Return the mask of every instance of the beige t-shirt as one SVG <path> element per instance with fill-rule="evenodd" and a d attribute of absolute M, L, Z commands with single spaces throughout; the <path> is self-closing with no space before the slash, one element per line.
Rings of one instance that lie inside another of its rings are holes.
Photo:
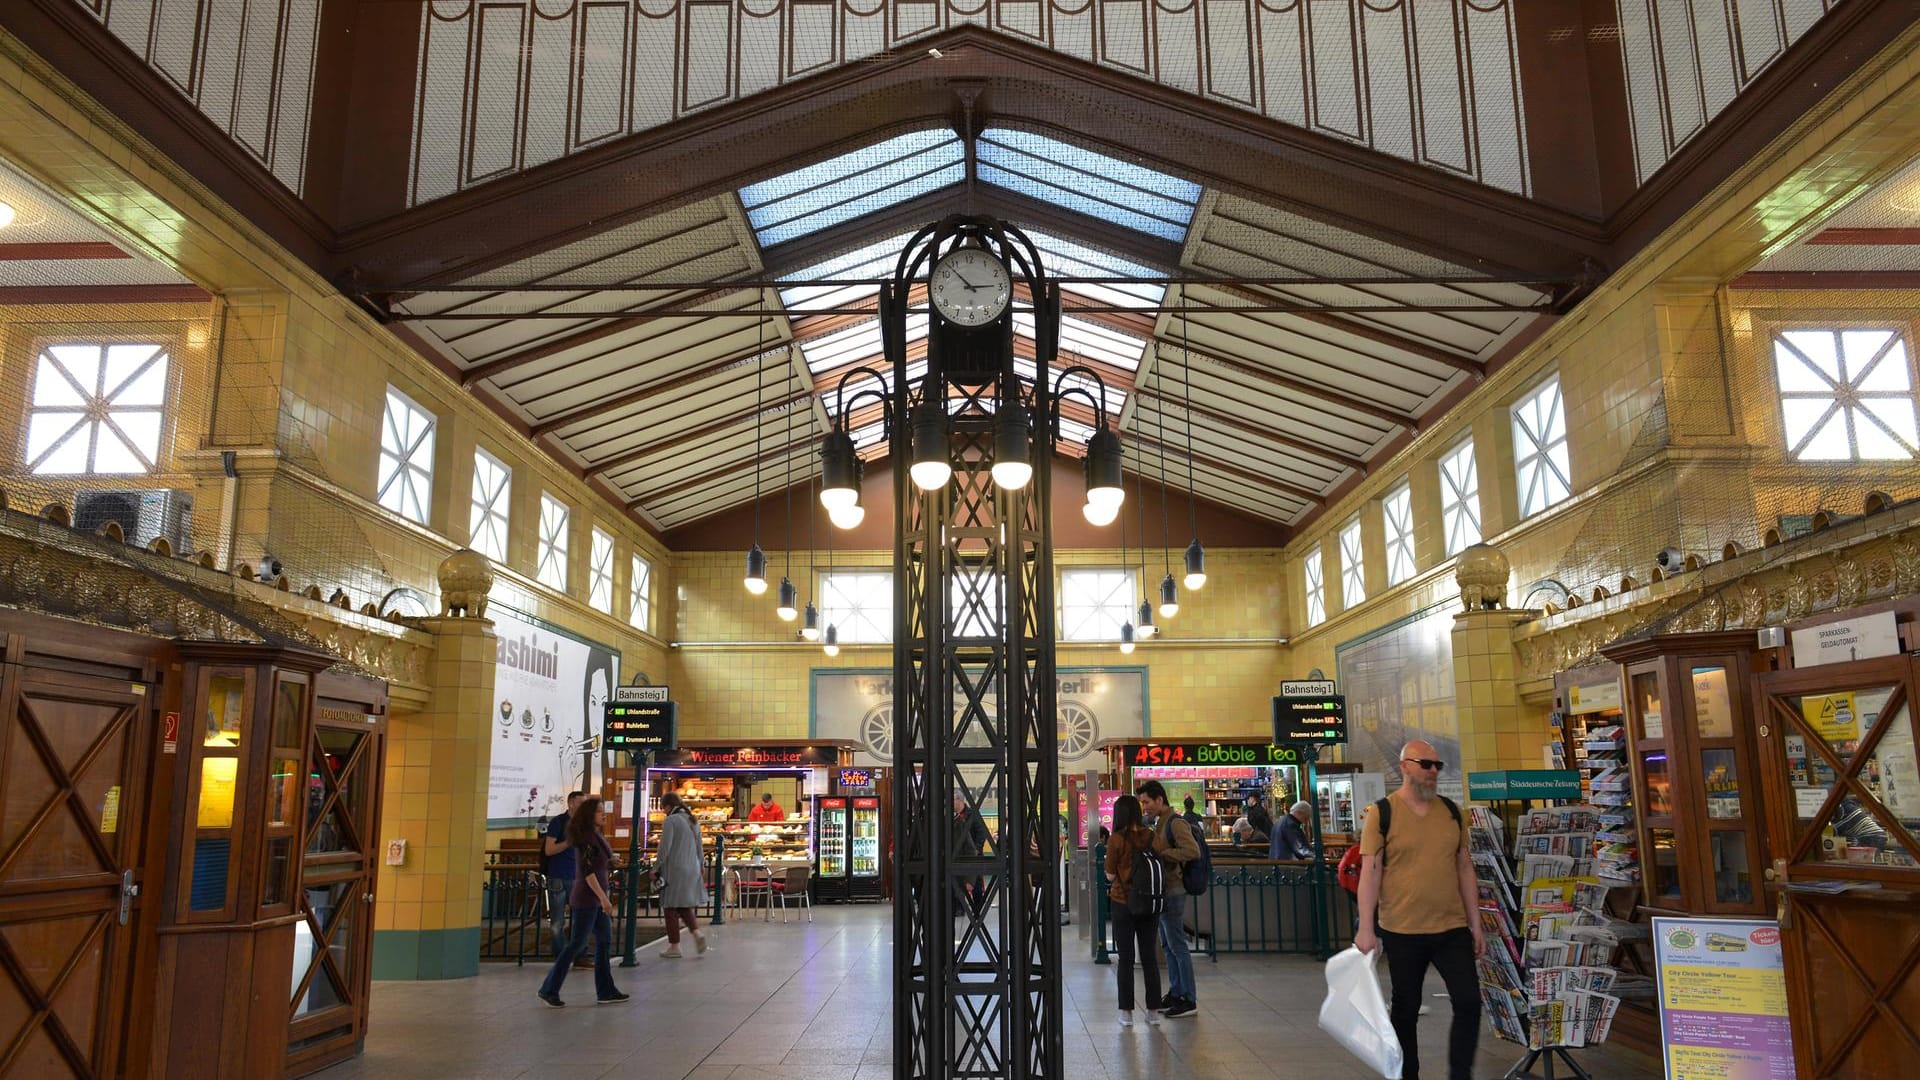
<path fill-rule="evenodd" d="M 1392 794 L 1391 823 L 1385 843 L 1385 863 L 1375 927 L 1402 934 L 1432 934 L 1470 926 L 1460 893 L 1457 854 L 1471 850 L 1463 810 L 1459 825 L 1443 803 L 1435 798 L 1424 817 L 1414 809 L 1401 788 Z M 1360 848 L 1365 859 L 1380 858 L 1383 845 L 1377 813 L 1366 814 Z"/>

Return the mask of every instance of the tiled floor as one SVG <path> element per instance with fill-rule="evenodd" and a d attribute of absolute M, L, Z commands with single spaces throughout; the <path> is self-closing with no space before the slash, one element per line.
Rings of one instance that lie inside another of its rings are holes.
<path fill-rule="evenodd" d="M 575 971 L 563 992 L 568 1008 L 547 1010 L 533 996 L 545 969 L 490 965 L 476 978 L 451 982 L 376 983 L 365 1055 L 319 1074 L 325 1080 L 487 1077 L 529 1080 L 643 1077 L 649 1080 L 866 1080 L 891 1077 L 890 1003 L 891 913 L 887 907 L 821 908 L 813 924 L 741 920 L 712 931 L 713 949 L 705 957 L 668 961 L 647 948 L 637 969 L 615 968 L 616 982 L 634 998 L 625 1005 L 595 1007 L 590 971 Z M 1067 1075 L 1075 1080 L 1261 1080 L 1286 1077 L 1356 1080 L 1371 1075 L 1315 1025 L 1324 986 L 1321 965 L 1303 958 L 1237 956 L 1196 963 L 1201 1010 L 1195 1017 L 1125 1030 L 1116 1025 L 1113 967 L 1091 964 L 1083 942 L 1068 928 L 1065 1039 Z M 1657 1063 L 1601 1047 L 1579 1058 L 1598 1080 L 1658 1076 Z M 1430 1078 L 1441 1075 L 1448 1014 L 1443 1000 L 1421 1025 Z M 1489 1034 L 1482 1040 L 1478 1078 L 1499 1078 L 1519 1055 Z"/>

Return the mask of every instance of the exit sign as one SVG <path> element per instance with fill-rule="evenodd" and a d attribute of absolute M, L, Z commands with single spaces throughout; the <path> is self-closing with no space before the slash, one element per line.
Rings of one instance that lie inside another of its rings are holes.
<path fill-rule="evenodd" d="M 1277 696 L 1273 698 L 1274 728 L 1273 742 L 1277 744 L 1344 744 L 1348 738 L 1346 702 L 1343 695 L 1324 694 L 1308 696 Z"/>

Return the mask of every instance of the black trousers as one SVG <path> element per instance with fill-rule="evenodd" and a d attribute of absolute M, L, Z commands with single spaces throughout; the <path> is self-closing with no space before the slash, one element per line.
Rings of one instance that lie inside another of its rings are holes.
<path fill-rule="evenodd" d="M 1403 1080 L 1418 1080 L 1420 1074 L 1417 1047 L 1417 1026 L 1426 972 L 1430 965 L 1439 971 L 1451 1000 L 1452 1016 L 1448 1054 L 1450 1080 L 1471 1080 L 1482 1013 L 1471 930 L 1466 927 L 1435 934 L 1401 934 L 1382 929 L 1377 932 L 1385 953 L 1391 981 L 1391 1021 L 1404 1053 Z"/>
<path fill-rule="evenodd" d="M 1136 916 L 1121 903 L 1112 905 L 1111 912 L 1114 942 L 1118 953 L 1118 1009 L 1130 1012 L 1134 1007 L 1134 969 L 1137 956 L 1144 970 L 1147 1008 L 1155 1011 L 1163 1005 L 1158 959 L 1157 934 L 1159 921 L 1157 916 Z"/>

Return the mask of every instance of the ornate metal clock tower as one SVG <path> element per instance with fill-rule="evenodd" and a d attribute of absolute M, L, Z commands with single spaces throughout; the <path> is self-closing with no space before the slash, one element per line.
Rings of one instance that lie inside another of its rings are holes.
<path fill-rule="evenodd" d="M 952 216 L 912 238 L 879 297 L 889 394 L 896 498 L 895 603 L 895 1076 L 905 1078 L 1055 1078 L 1063 1076 L 1059 929 L 1061 836 L 1058 811 L 1050 484 L 1059 395 L 1054 380 L 1061 300 L 1032 243 L 1017 229 L 991 219 Z M 908 313 L 928 295 L 925 371 L 908 346 Z M 1015 307 L 1032 314 L 1032 374 L 1016 367 Z"/>

